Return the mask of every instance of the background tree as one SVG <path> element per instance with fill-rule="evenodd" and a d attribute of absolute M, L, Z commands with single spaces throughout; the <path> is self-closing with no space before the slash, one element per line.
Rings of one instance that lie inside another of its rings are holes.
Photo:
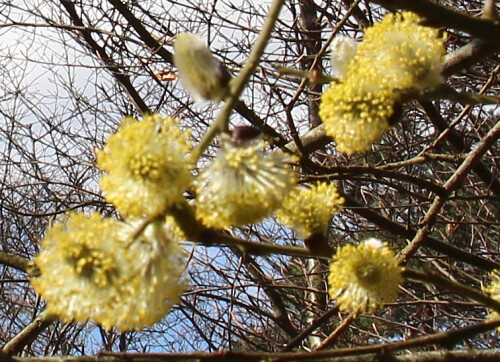
<path fill-rule="evenodd" d="M 495 1 L 323 1 L 297 0 L 285 2 L 260 62 L 231 114 L 230 126 L 251 125 L 259 129 L 276 147 L 299 155 L 301 183 L 323 180 L 336 181 L 345 198 L 344 209 L 332 218 L 327 245 L 309 245 L 272 216 L 257 224 L 230 230 L 234 236 L 260 244 L 262 249 L 188 243 L 190 287 L 179 305 L 159 323 L 140 332 L 106 331 L 92 322 L 83 325 L 44 322 L 37 318 L 46 304 L 30 287 L 27 271 L 48 226 L 68 210 L 97 210 L 110 217 L 117 212 L 99 193 L 99 172 L 95 166 L 95 152 L 117 128 L 123 116 L 159 113 L 180 118 L 182 127 L 191 129 L 194 141 L 200 140 L 220 113 L 224 103 L 195 104 L 178 82 L 173 64 L 173 44 L 178 33 L 191 32 L 201 36 L 234 77 L 245 65 L 267 15 L 270 2 L 232 1 L 55 1 L 0 1 L 0 152 L 1 181 L 0 214 L 1 271 L 0 335 L 5 353 L 19 356 L 90 355 L 105 351 L 138 352 L 249 351 L 266 352 L 297 351 L 295 358 L 306 358 L 299 352 L 325 349 L 347 355 L 360 352 L 359 347 L 387 343 L 397 350 L 433 351 L 443 345 L 473 355 L 472 349 L 493 349 L 499 341 L 492 322 L 482 323 L 488 314 L 485 305 L 458 292 L 430 284 L 404 282 L 397 300 L 373 315 L 354 317 L 339 311 L 327 295 L 328 259 L 338 246 L 358 242 L 372 236 L 385 240 L 407 266 L 430 271 L 436 283 L 439 277 L 478 289 L 489 282 L 486 273 L 500 267 L 498 258 L 500 190 L 498 148 L 499 110 L 497 105 L 471 106 L 452 100 L 415 100 L 404 104 L 397 124 L 366 153 L 347 156 L 337 151 L 334 142 L 324 134 L 318 114 L 320 96 L 327 86 L 313 80 L 321 73 L 330 74 L 329 44 L 338 34 L 361 40 L 365 29 L 381 19 L 388 10 L 410 10 L 419 13 L 431 25 L 445 31 L 447 54 L 443 70 L 447 83 L 457 91 L 498 95 L 498 56 L 500 28 Z M 221 144 L 215 140 L 200 161 L 200 165 L 211 160 Z M 297 247 L 267 254 L 274 244 Z M 458 331 L 436 341 L 444 331 Z M 498 358 L 498 351 L 491 351 L 491 359 Z"/>

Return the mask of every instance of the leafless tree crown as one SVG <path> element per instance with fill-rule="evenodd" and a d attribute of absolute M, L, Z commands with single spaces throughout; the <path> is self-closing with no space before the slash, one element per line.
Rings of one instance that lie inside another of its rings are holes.
<path fill-rule="evenodd" d="M 447 83 L 458 92 L 499 95 L 500 22 L 486 19 L 498 5 L 493 1 L 412 1 L 286 0 L 260 63 L 231 114 L 231 126 L 254 125 L 277 147 L 300 155 L 301 181 L 326 180 L 336 182 L 346 199 L 344 210 L 332 217 L 327 248 L 358 242 L 373 235 L 385 241 L 404 258 L 404 264 L 480 290 L 489 272 L 500 267 L 499 246 L 500 223 L 499 134 L 500 108 L 496 105 L 469 106 L 452 101 L 413 101 L 403 105 L 396 125 L 366 153 L 347 156 L 336 151 L 335 144 L 321 132 L 318 104 L 325 86 L 292 74 L 279 74 L 276 66 L 328 75 L 330 66 L 329 43 L 336 33 L 361 40 L 364 31 L 390 10 L 405 9 L 417 12 L 446 34 L 447 55 L 444 71 Z M 190 31 L 202 37 L 232 75 L 237 75 L 246 62 L 264 22 L 271 2 L 222 0 L 146 1 L 0 0 L 0 341 L 6 345 L 29 327 L 45 305 L 30 286 L 27 271 L 48 226 L 68 210 L 98 210 L 109 217 L 116 212 L 100 193 L 94 155 L 127 114 L 137 117 L 152 112 L 180 118 L 182 128 L 191 128 L 195 142 L 200 140 L 221 110 L 222 103 L 195 104 L 178 82 L 172 56 L 175 35 Z M 159 323 L 141 332 L 106 331 L 91 322 L 84 325 L 55 323 L 44 325 L 13 351 L 20 357 L 74 355 L 94 355 L 100 352 L 179 353 L 230 351 L 234 353 L 255 352 L 240 358 L 257 358 L 259 353 L 296 351 L 299 358 L 304 351 L 341 349 L 348 352 L 371 345 L 401 343 L 421 338 L 423 342 L 395 348 L 429 353 L 443 346 L 456 349 L 457 354 L 498 347 L 498 336 L 492 327 L 481 334 L 466 331 L 486 319 L 488 312 L 483 304 L 443 288 L 407 281 L 402 285 L 398 299 L 376 314 L 351 318 L 339 312 L 327 295 L 328 260 L 297 255 L 246 253 L 237 248 L 187 244 L 190 253 L 188 271 L 191 283 L 180 304 Z M 235 236 L 255 242 L 303 247 L 303 241 L 271 217 L 259 224 L 232 230 Z M 201 160 L 210 160 L 219 147 L 215 141 Z M 431 339 L 448 330 L 466 332 L 436 340 Z M 444 13 L 433 16 L 437 4 Z M 473 30 L 487 22 L 482 31 Z"/>

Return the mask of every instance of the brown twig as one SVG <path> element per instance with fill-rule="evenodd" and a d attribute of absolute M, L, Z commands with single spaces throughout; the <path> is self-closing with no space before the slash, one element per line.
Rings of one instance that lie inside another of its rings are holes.
<path fill-rule="evenodd" d="M 29 260 L 27 259 L 13 254 L 0 251 L 0 264 L 3 264 L 21 271 L 27 273 L 29 268 Z"/>
<path fill-rule="evenodd" d="M 16 353 L 20 352 L 24 347 L 32 341 L 57 318 L 46 310 L 39 314 L 37 318 L 28 325 L 12 339 L 4 345 L 1 351 L 0 359 L 2 359 L 2 355 L 5 356 L 11 356 Z"/>
<path fill-rule="evenodd" d="M 439 24 L 439 26 L 460 30 L 468 33 L 476 38 L 495 43 L 500 39 L 500 24 L 491 20 L 474 17 L 457 11 L 449 7 L 444 6 L 428 0 L 414 0 L 410 1 L 404 0 L 371 0 L 389 9 L 401 9 L 411 11 L 425 18 L 427 22 L 434 24 Z"/>
<path fill-rule="evenodd" d="M 398 257 L 401 263 L 405 264 L 418 248 L 425 238 L 431 231 L 440 210 L 449 195 L 457 189 L 467 174 L 496 141 L 500 136 L 500 122 L 498 122 L 468 155 L 452 176 L 447 181 L 444 186 L 445 194 L 437 195 L 421 222 L 421 226 L 408 246 L 400 252 Z"/>

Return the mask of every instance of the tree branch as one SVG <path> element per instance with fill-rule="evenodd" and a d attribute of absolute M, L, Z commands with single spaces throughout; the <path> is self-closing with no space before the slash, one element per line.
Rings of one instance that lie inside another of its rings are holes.
<path fill-rule="evenodd" d="M 447 181 L 444 186 L 445 194 L 437 195 L 421 222 L 421 226 L 410 243 L 405 249 L 401 251 L 398 257 L 401 263 L 405 264 L 418 248 L 419 246 L 430 232 L 437 218 L 439 211 L 450 194 L 458 188 L 469 171 L 478 163 L 480 159 L 492 146 L 500 136 L 500 120 L 468 155 L 456 171 Z"/>
<path fill-rule="evenodd" d="M 444 27 L 460 30 L 468 33 L 476 38 L 495 43 L 500 39 L 500 24 L 490 20 L 474 17 L 457 11 L 449 7 L 444 6 L 428 0 L 414 0 L 410 1 L 404 0 L 370 0 L 373 2 L 381 5 L 391 10 L 400 9 L 411 11 L 425 18 L 426 22 Z"/>
<path fill-rule="evenodd" d="M 123 88 L 128 95 L 130 99 L 141 113 L 144 114 L 150 113 L 150 110 L 131 82 L 129 77 L 123 73 L 118 65 L 114 63 L 112 59 L 108 55 L 103 47 L 99 46 L 95 40 L 92 37 L 91 31 L 85 30 L 81 30 L 80 33 L 93 52 L 96 53 L 103 62 L 114 77 Z M 82 29 L 86 29 L 81 19 L 77 13 L 73 2 L 66 0 L 59 0 L 68 13 L 74 24 Z"/>
<path fill-rule="evenodd" d="M 39 314 L 35 320 L 34 320 L 13 338 L 9 342 L 4 345 L 1 351 L 0 357 L 4 356 L 10 356 L 19 352 L 28 344 L 32 341 L 44 330 L 57 319 L 57 318 L 46 310 Z"/>
<path fill-rule="evenodd" d="M 13 254 L 0 251 L 0 264 L 3 264 L 21 271 L 26 273 L 28 272 L 29 264 L 29 260 L 27 259 Z"/>

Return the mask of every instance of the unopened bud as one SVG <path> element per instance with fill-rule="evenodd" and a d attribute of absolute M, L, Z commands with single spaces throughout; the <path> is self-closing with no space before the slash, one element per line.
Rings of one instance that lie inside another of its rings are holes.
<path fill-rule="evenodd" d="M 224 65 L 215 58 L 203 40 L 194 34 L 188 33 L 178 35 L 174 48 L 174 63 L 178 70 L 180 79 L 183 85 L 192 97 L 198 102 L 202 102 L 207 100 L 222 101 L 227 95 L 230 76 Z"/>

